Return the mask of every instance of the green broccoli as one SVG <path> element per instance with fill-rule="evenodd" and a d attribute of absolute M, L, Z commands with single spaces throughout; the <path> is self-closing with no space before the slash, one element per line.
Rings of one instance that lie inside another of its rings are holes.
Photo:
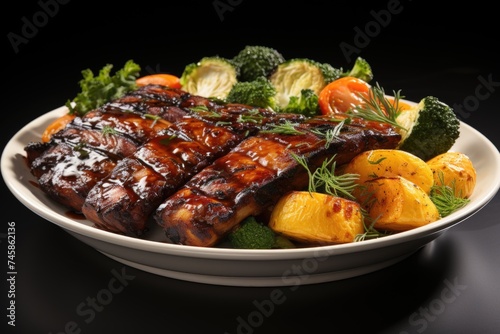
<path fill-rule="evenodd" d="M 424 97 L 416 106 L 400 113 L 396 119 L 397 123 L 401 125 L 404 130 L 400 130 L 402 137 L 398 147 L 400 149 L 411 153 L 426 161 L 440 154 L 447 152 L 453 145 L 458 138 L 460 133 L 460 123 L 454 111 L 451 107 L 432 96 Z"/>
<path fill-rule="evenodd" d="M 252 215 L 244 220 L 241 224 L 228 235 L 228 239 L 234 248 L 245 249 L 261 249 L 284 248 L 293 248 L 295 247 L 293 243 L 284 237 L 278 235 L 266 225 L 257 221 Z"/>
<path fill-rule="evenodd" d="M 322 63 L 306 58 L 295 58 L 279 64 L 270 76 L 269 79 L 274 86 L 277 92 L 276 98 L 279 109 L 286 109 L 289 104 L 292 97 L 300 98 L 304 89 L 310 89 L 314 94 L 319 95 L 320 91 L 329 83 L 341 76 L 342 71 L 334 67 L 327 63 Z"/>
<path fill-rule="evenodd" d="M 258 46 L 250 45 L 241 50 L 232 60 L 239 66 L 240 73 L 238 79 L 240 81 L 252 81 L 262 76 L 267 78 L 271 72 L 280 64 L 286 60 L 281 53 L 274 49 L 269 47 L 257 45 Z"/>
<path fill-rule="evenodd" d="M 303 114 L 306 116 L 313 116 L 319 114 L 319 98 L 317 94 L 315 94 L 313 90 L 309 89 L 302 89 L 300 96 L 291 96 L 287 106 L 281 110 L 281 112 L 288 113 Z"/>
<path fill-rule="evenodd" d="M 373 78 L 373 73 L 372 69 L 370 65 L 364 58 L 358 57 L 355 62 L 351 70 L 344 73 L 343 72 L 343 76 L 350 76 L 358 78 L 366 82 L 370 82 Z"/>
<path fill-rule="evenodd" d="M 239 69 L 232 60 L 217 56 L 201 58 L 200 62 L 188 64 L 185 68 L 180 78 L 180 82 L 184 91 L 189 93 L 209 98 L 213 98 L 221 100 L 225 99 L 235 83 L 239 74 Z"/>
<path fill-rule="evenodd" d="M 226 98 L 226 102 L 233 103 L 238 103 L 250 105 L 256 107 L 274 109 L 276 108 L 276 103 L 275 99 L 276 91 L 273 85 L 264 77 L 259 77 L 253 81 L 237 82 L 232 88 Z"/>

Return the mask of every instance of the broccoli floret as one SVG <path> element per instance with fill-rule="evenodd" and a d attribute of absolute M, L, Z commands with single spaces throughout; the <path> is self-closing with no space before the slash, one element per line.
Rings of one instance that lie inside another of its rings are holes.
<path fill-rule="evenodd" d="M 373 78 L 373 74 L 372 69 L 370 65 L 364 58 L 358 57 L 355 62 L 351 70 L 344 73 L 343 76 L 349 76 L 358 78 L 366 82 L 370 82 Z"/>
<path fill-rule="evenodd" d="M 275 99 L 276 91 L 274 87 L 266 77 L 259 77 L 253 81 L 241 82 L 237 82 L 228 94 L 226 98 L 226 102 L 233 103 L 238 103 L 250 105 L 256 107 L 272 109 L 276 109 L 276 103 Z"/>
<path fill-rule="evenodd" d="M 262 76 L 267 78 L 271 72 L 280 64 L 286 60 L 281 53 L 272 48 L 258 45 L 256 46 L 251 46 L 247 46 L 243 49 L 232 59 L 239 67 L 240 73 L 238 79 L 240 81 L 252 81 Z"/>
<path fill-rule="evenodd" d="M 435 97 L 429 96 L 422 99 L 416 106 L 404 111 L 398 116 L 396 120 L 405 130 L 400 130 L 402 137 L 398 148 L 411 153 L 426 161 L 440 154 L 447 152 L 453 145 L 460 135 L 460 123 L 452 108 Z"/>
<path fill-rule="evenodd" d="M 252 215 L 243 221 L 239 226 L 228 235 L 228 238 L 231 244 L 234 248 L 245 249 L 261 249 L 284 248 L 292 248 L 295 246 L 289 240 L 281 236 L 276 235 L 275 232 L 266 225 L 257 221 Z"/>
<path fill-rule="evenodd" d="M 319 114 L 319 98 L 317 94 L 315 94 L 313 90 L 309 89 L 302 89 L 300 96 L 294 96 L 290 97 L 288 105 L 282 110 L 282 112 L 289 113 L 303 114 L 306 116 L 313 116 Z"/>
<path fill-rule="evenodd" d="M 322 63 L 306 58 L 296 58 L 280 63 L 270 76 L 269 79 L 277 91 L 276 99 L 279 108 L 286 109 L 292 97 L 300 97 L 303 89 L 310 89 L 314 94 L 319 95 L 320 91 L 330 82 L 341 77 L 342 71 L 336 68 L 327 63 Z"/>
<path fill-rule="evenodd" d="M 188 64 L 185 68 L 181 76 L 180 80 L 183 90 L 194 95 L 223 100 L 227 95 L 237 81 L 239 73 L 239 68 L 231 60 L 217 56 L 211 57 L 204 57 L 199 62 Z"/>

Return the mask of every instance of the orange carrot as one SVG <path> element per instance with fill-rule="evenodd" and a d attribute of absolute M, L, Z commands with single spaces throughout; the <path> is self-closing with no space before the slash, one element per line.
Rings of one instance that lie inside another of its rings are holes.
<path fill-rule="evenodd" d="M 64 128 L 64 127 L 76 117 L 76 115 L 68 113 L 58 118 L 48 125 L 43 133 L 41 138 L 43 142 L 48 142 L 53 134 Z"/>
<path fill-rule="evenodd" d="M 322 114 L 326 115 L 338 113 L 344 113 L 351 109 L 354 106 L 362 104 L 363 100 L 360 95 L 367 97 L 371 88 L 368 83 L 356 77 L 342 77 L 330 83 L 322 89 L 319 95 L 319 105 Z"/>
<path fill-rule="evenodd" d="M 152 75 L 147 75 L 136 79 L 136 84 L 139 86 L 144 86 L 150 84 L 156 84 L 166 86 L 172 88 L 181 88 L 180 79 L 180 78 L 174 75 L 170 74 L 150 74 Z"/>

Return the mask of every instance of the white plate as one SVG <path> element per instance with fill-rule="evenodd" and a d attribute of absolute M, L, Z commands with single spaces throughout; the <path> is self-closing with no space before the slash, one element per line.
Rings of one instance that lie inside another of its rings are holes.
<path fill-rule="evenodd" d="M 223 248 L 207 248 L 169 244 L 162 242 L 163 233 L 154 223 L 150 232 L 142 239 L 128 237 L 103 231 L 93 227 L 91 222 L 68 215 L 68 210 L 51 200 L 35 185 L 36 181 L 26 166 L 24 147 L 31 141 L 39 141 L 43 130 L 51 121 L 67 112 L 66 107 L 60 107 L 32 121 L 19 131 L 6 145 L 1 157 L 1 173 L 7 185 L 17 199 L 36 214 L 61 227 L 75 237 L 113 259 L 135 268 L 167 277 L 194 282 L 222 285 L 243 286 L 284 286 L 325 282 L 358 276 L 389 266 L 409 256 L 453 226 L 474 214 L 489 202 L 500 189 L 500 154 L 496 147 L 479 132 L 466 124 L 461 124 L 461 135 L 452 149 L 467 154 L 471 159 L 477 171 L 477 184 L 470 202 L 467 206 L 445 218 L 423 227 L 382 238 L 355 243 L 309 248 L 274 250 L 247 250 Z"/>

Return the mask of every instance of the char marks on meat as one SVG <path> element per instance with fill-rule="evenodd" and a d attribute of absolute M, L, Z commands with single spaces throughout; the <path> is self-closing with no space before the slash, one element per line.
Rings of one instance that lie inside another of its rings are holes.
<path fill-rule="evenodd" d="M 111 173 L 96 184 L 89 193 L 82 209 L 83 214 L 98 227 L 108 231 L 134 236 L 141 236 L 147 228 L 148 220 L 159 205 L 194 175 L 216 159 L 224 155 L 245 138 L 258 132 L 261 127 L 290 120 L 298 121 L 304 118 L 299 115 L 288 115 L 282 118 L 272 111 L 241 105 L 218 105 L 209 99 L 191 96 L 183 101 L 180 105 L 182 109 L 189 110 L 184 117 L 173 123 L 165 136 L 155 138 L 141 146 L 134 154 L 120 161 L 117 166 Z"/>
<path fill-rule="evenodd" d="M 82 207 L 89 191 L 98 181 L 110 173 L 115 167 L 118 161 L 131 154 L 146 141 L 157 136 L 163 135 L 166 129 L 170 127 L 171 123 L 167 121 L 158 122 L 155 118 L 144 116 L 156 112 L 167 114 L 168 110 L 180 101 L 186 94 L 179 90 L 162 90 L 166 92 L 165 97 L 161 98 L 151 92 L 156 92 L 161 88 L 154 86 L 150 86 L 133 92 L 132 96 L 126 96 L 87 113 L 83 116 L 77 117 L 58 133 L 54 134 L 49 142 L 45 143 L 33 142 L 26 146 L 27 161 L 31 172 L 37 179 L 41 189 L 57 201 L 77 212 L 81 212 Z"/>
<path fill-rule="evenodd" d="M 344 163 L 363 151 L 378 148 L 395 148 L 401 137 L 392 128 L 372 126 L 367 123 L 344 125 L 339 135 L 328 144 L 320 133 L 333 130 L 340 122 L 322 117 L 310 118 L 295 114 L 279 114 L 269 110 L 238 104 L 225 104 L 178 90 L 155 85 L 142 87 L 75 119 L 46 143 L 30 143 L 25 148 L 31 172 L 38 180 L 41 189 L 58 202 L 83 214 L 98 228 L 116 233 L 132 236 L 141 236 L 148 228 L 148 221 L 152 218 L 164 229 L 168 242 L 196 246 L 214 246 L 245 217 L 259 214 L 271 206 L 282 195 L 291 190 L 302 189 L 308 184 L 307 172 L 293 158 L 292 153 L 304 156 L 313 168 L 334 155 L 338 165 Z M 293 125 L 301 134 L 288 135 L 264 131 L 286 122 Z"/>
<path fill-rule="evenodd" d="M 191 178 L 181 189 L 171 196 L 158 207 L 154 217 L 164 230 L 168 239 L 172 243 L 196 246 L 213 246 L 220 242 L 234 227 L 247 217 L 261 214 L 265 209 L 270 207 L 283 195 L 289 191 L 304 189 L 308 183 L 307 171 L 294 159 L 293 154 L 305 157 L 312 171 L 321 165 L 326 158 L 334 157 L 338 166 L 348 162 L 356 155 L 366 150 L 381 148 L 395 148 L 401 136 L 390 127 L 377 129 L 360 125 L 343 125 L 339 134 L 330 143 L 321 134 L 334 129 L 339 123 L 318 116 L 294 127 L 300 134 L 292 135 L 262 132 L 243 141 L 231 151 Z"/>

